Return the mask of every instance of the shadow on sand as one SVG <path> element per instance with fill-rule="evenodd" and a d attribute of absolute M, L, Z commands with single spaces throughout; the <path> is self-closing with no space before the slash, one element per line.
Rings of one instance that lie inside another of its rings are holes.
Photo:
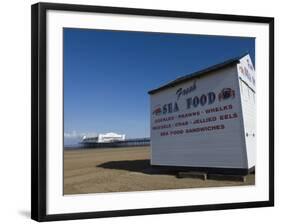
<path fill-rule="evenodd" d="M 145 174 L 154 175 L 158 175 L 162 174 L 163 175 L 173 175 L 176 173 L 175 172 L 164 168 L 158 167 L 154 167 L 150 165 L 150 161 L 147 159 L 143 160 L 132 160 L 116 161 L 112 161 L 103 163 L 97 166 L 98 167 L 108 169 L 124 170 L 133 172 L 137 172 Z"/>

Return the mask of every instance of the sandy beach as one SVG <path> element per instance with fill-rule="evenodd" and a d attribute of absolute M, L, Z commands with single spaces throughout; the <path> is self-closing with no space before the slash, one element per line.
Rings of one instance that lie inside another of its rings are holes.
<path fill-rule="evenodd" d="M 111 192 L 147 191 L 154 190 L 177 189 L 204 187 L 239 186 L 240 185 L 253 185 L 255 182 L 255 175 L 253 174 L 248 175 L 245 182 L 230 180 L 217 180 L 209 179 L 205 181 L 197 178 L 177 178 L 175 172 L 160 171 L 150 166 L 149 155 L 149 147 L 128 147 L 126 148 L 86 149 L 64 150 L 64 194 L 102 193 Z"/>

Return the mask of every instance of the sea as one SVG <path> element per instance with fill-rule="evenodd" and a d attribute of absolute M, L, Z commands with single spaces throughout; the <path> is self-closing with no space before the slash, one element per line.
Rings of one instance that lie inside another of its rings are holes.
<path fill-rule="evenodd" d="M 64 138 L 64 149 L 74 149 L 81 148 L 84 146 L 80 144 L 81 138 Z"/>

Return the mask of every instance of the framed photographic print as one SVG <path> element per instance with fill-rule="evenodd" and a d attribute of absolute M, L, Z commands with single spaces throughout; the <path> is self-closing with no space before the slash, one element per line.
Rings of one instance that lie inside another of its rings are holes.
<path fill-rule="evenodd" d="M 188 12 L 47 3 L 39 3 L 32 6 L 32 210 L 31 215 L 33 220 L 46 221 L 106 217 L 259 207 L 274 206 L 274 18 Z"/>

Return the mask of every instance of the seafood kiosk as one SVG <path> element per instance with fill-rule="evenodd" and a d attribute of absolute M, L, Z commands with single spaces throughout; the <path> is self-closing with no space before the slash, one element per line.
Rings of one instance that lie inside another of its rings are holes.
<path fill-rule="evenodd" d="M 162 166 L 176 168 L 180 170 L 189 170 L 235 174 L 247 174 L 255 168 L 256 146 L 256 112 L 255 85 L 256 81 L 255 72 L 250 56 L 247 54 L 240 57 L 233 58 L 205 69 L 179 78 L 150 91 L 151 119 L 150 117 L 151 127 L 151 155 L 150 161 L 152 166 Z"/>

